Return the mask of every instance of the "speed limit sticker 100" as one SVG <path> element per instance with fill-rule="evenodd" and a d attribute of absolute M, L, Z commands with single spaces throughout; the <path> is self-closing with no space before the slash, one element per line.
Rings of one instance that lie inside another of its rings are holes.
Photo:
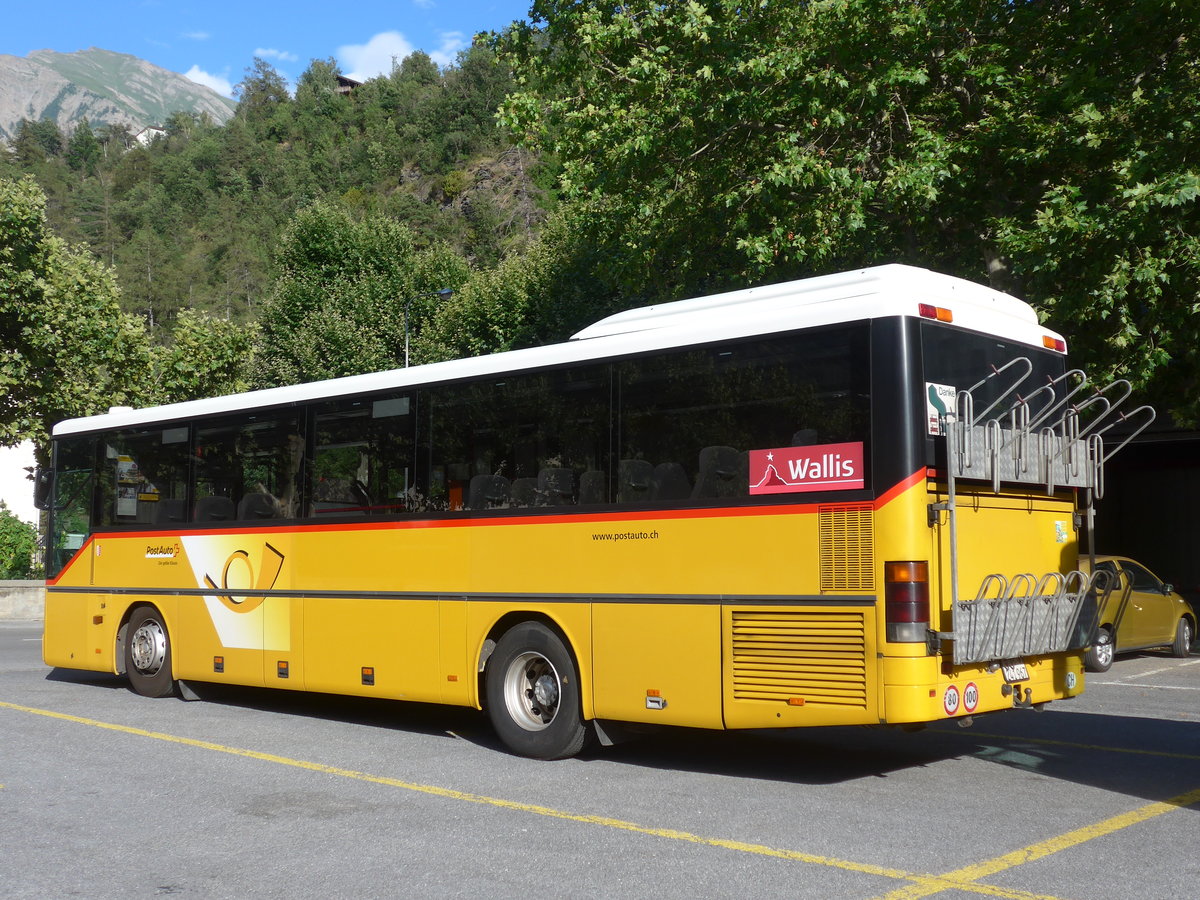
<path fill-rule="evenodd" d="M 979 698 L 979 690 L 977 685 L 973 682 L 969 682 L 964 689 L 962 699 L 963 707 L 967 713 L 973 713 L 978 706 Z"/>

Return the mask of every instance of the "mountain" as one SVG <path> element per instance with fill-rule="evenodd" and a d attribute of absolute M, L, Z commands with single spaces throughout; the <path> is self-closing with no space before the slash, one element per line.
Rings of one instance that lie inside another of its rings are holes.
<path fill-rule="evenodd" d="M 65 134 L 86 116 L 92 128 L 107 124 L 125 124 L 135 133 L 148 125 L 161 125 L 173 111 L 208 113 L 216 123 L 225 123 L 234 113 L 236 103 L 178 73 L 166 70 L 136 57 L 92 47 L 72 54 L 39 49 L 24 57 L 0 55 L 0 139 L 12 138 L 20 119 L 53 119 Z"/>

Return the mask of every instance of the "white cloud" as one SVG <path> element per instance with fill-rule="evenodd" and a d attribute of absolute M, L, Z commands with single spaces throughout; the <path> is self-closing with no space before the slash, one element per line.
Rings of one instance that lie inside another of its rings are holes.
<path fill-rule="evenodd" d="M 465 49 L 469 46 L 469 42 L 463 32 L 445 32 L 440 35 L 441 43 L 438 49 L 429 52 L 431 59 L 440 66 L 444 67 L 453 64 L 456 60 L 458 52 Z"/>
<path fill-rule="evenodd" d="M 299 60 L 296 54 L 271 48 L 256 48 L 253 55 L 263 59 L 276 59 L 285 62 L 294 62 Z"/>
<path fill-rule="evenodd" d="M 358 81 L 365 81 L 375 76 L 390 74 L 394 61 L 398 63 L 413 52 L 414 48 L 403 35 L 395 31 L 389 31 L 375 35 L 364 45 L 346 45 L 338 48 L 336 55 L 338 60 L 347 70 L 345 74 L 348 78 Z"/>
<path fill-rule="evenodd" d="M 183 37 L 193 40 L 200 41 L 208 40 L 211 36 L 211 34 L 206 32 L 191 32 L 183 34 Z"/>
<path fill-rule="evenodd" d="M 211 88 L 225 97 L 232 97 L 233 86 L 227 78 L 211 74 L 200 69 L 196 64 L 183 75 L 194 82 Z"/>

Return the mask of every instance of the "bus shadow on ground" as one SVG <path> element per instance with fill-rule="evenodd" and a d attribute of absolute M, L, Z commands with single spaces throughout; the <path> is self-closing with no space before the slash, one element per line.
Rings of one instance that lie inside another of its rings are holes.
<path fill-rule="evenodd" d="M 785 730 L 721 731 L 673 727 L 635 726 L 626 740 L 608 747 L 591 742 L 574 764 L 627 766 L 820 786 L 877 778 L 954 759 L 973 758 L 1029 773 L 1150 800 L 1163 800 L 1200 788 L 1200 722 L 1049 710 L 1042 712 L 1014 711 L 976 717 L 970 729 L 948 721 L 917 730 L 883 726 L 839 726 Z M 200 701 L 252 710 L 458 740 L 500 755 L 508 752 L 495 735 L 485 713 L 468 708 L 414 702 L 202 683 L 189 683 Z M 128 691 L 126 679 L 101 673 L 53 669 L 46 680 Z"/>
<path fill-rule="evenodd" d="M 587 754 L 590 759 L 606 758 L 630 765 L 817 785 L 875 777 L 956 758 L 972 758 L 1028 773 L 1154 801 L 1165 800 L 1200 789 L 1200 722 L 1128 717 L 1092 713 L 1016 711 L 978 717 L 969 729 L 948 721 L 917 731 L 871 726 L 818 728 L 773 732 L 667 732 Z"/>
<path fill-rule="evenodd" d="M 76 684 L 113 689 L 119 688 L 128 690 L 129 684 L 125 678 L 108 673 L 58 668 L 53 668 L 45 675 L 45 680 L 60 683 Z"/>

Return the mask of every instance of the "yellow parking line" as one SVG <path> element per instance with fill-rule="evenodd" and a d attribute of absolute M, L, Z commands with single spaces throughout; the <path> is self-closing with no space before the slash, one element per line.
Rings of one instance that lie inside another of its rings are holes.
<path fill-rule="evenodd" d="M 1156 802 L 1097 823 L 1080 828 L 992 859 L 955 870 L 939 877 L 959 882 L 971 882 L 1023 864 L 1037 860 L 1173 811 L 1200 803 L 1200 788 L 1161 802 Z M 914 884 L 885 895 L 884 900 L 913 900 L 937 893 L 944 889 L 932 881 L 928 885 Z"/>
<path fill-rule="evenodd" d="M 915 873 L 893 868 L 727 839 L 708 837 L 674 829 L 656 828 L 602 816 L 572 813 L 562 810 L 365 773 L 347 769 L 128 726 L 0 701 L 0 707 L 45 717 L 168 742 L 370 783 L 385 785 L 428 795 L 529 813 L 557 819 L 612 828 L 649 836 L 845 870 L 852 872 L 911 882 L 921 896 L 946 890 L 957 890 L 1014 900 L 1056 900 L 1050 896 L 978 883 L 979 876 L 971 879 Z"/>

